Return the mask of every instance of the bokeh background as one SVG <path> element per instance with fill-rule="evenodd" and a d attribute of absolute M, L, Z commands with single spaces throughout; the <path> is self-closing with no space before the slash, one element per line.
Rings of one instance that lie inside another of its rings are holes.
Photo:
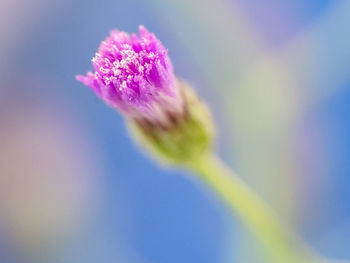
<path fill-rule="evenodd" d="M 88 89 L 75 80 L 75 75 L 84 73 L 91 68 L 90 60 L 110 29 L 117 28 L 134 33 L 141 23 L 158 36 L 169 50 L 177 75 L 188 80 L 211 107 L 218 129 L 217 152 L 248 183 L 320 254 L 337 259 L 350 259 L 350 0 L 100 0 L 0 0 L 0 263 L 72 263 L 81 262 L 186 263 L 267 262 L 259 245 L 241 222 L 224 207 L 216 197 L 183 170 L 161 168 L 141 152 L 130 139 L 121 116 L 106 106 Z"/>

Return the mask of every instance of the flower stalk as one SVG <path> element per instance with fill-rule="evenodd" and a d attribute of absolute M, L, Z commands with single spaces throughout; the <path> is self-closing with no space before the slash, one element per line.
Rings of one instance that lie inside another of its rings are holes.
<path fill-rule="evenodd" d="M 320 258 L 313 253 L 291 230 L 278 219 L 273 210 L 234 173 L 222 163 L 220 159 L 210 152 L 201 156 L 189 165 L 189 169 L 199 175 L 199 180 L 203 182 L 221 198 L 230 209 L 234 211 L 262 243 L 270 256 L 272 262 L 281 263 L 299 263 L 322 262 Z"/>

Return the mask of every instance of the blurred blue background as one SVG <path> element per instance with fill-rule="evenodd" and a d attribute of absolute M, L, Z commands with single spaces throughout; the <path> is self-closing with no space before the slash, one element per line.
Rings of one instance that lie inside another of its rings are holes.
<path fill-rule="evenodd" d="M 350 259 L 350 48 L 350 1 L 334 0 L 293 1 L 289 0 L 114 0 L 91 1 L 86 0 L 0 0 L 0 263 L 32 262 L 65 263 L 82 262 L 185 263 L 266 262 L 259 246 L 242 224 L 216 198 L 185 171 L 160 167 L 134 145 L 125 128 L 123 118 L 105 105 L 88 89 L 75 80 L 75 75 L 84 73 L 91 68 L 91 60 L 99 45 L 111 29 L 115 28 L 135 33 L 141 23 L 159 38 L 168 49 L 177 75 L 193 84 L 200 95 L 211 107 L 218 131 L 217 150 L 222 158 L 277 210 L 281 217 L 292 225 L 305 240 L 321 254 L 333 258 Z"/>

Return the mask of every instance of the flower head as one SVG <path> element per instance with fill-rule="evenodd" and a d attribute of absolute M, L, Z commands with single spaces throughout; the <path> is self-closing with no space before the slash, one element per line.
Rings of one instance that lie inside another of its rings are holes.
<path fill-rule="evenodd" d="M 88 86 L 105 102 L 125 115 L 134 138 L 144 145 L 146 149 L 166 163 L 181 164 L 186 164 L 211 150 L 212 142 L 214 135 L 214 129 L 207 106 L 199 99 L 189 85 L 183 81 L 178 81 L 174 75 L 172 65 L 165 48 L 157 38 L 144 27 L 140 26 L 139 34 L 130 35 L 125 32 L 114 30 L 101 44 L 98 51 L 92 60 L 93 72 L 89 72 L 84 76 L 77 76 L 78 80 Z"/>
<path fill-rule="evenodd" d="M 153 123 L 166 123 L 169 115 L 182 115 L 184 108 L 183 102 L 167 51 L 158 39 L 144 27 L 140 25 L 139 35 L 134 34 L 130 35 L 125 32 L 116 30 L 111 31 L 109 36 L 101 44 L 98 51 L 92 61 L 94 72 L 89 72 L 84 76 L 80 75 L 76 77 L 78 80 L 91 88 L 104 102 L 120 111 L 125 115 L 133 119 L 140 120 L 145 119 Z"/>

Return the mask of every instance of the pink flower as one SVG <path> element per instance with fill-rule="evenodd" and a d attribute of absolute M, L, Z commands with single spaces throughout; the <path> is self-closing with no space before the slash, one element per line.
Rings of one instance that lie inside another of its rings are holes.
<path fill-rule="evenodd" d="M 101 44 L 98 51 L 92 61 L 94 72 L 89 72 L 84 76 L 80 75 L 75 78 L 81 82 L 88 86 L 107 104 L 117 109 L 126 116 L 138 120 L 146 119 L 154 124 L 167 122 L 168 115 L 175 116 L 183 112 L 183 102 L 170 59 L 167 54 L 167 51 L 158 39 L 144 27 L 140 26 L 139 31 L 139 35 L 134 34 L 130 35 L 126 32 L 115 30 L 111 31 L 110 36 L 105 39 Z"/>

